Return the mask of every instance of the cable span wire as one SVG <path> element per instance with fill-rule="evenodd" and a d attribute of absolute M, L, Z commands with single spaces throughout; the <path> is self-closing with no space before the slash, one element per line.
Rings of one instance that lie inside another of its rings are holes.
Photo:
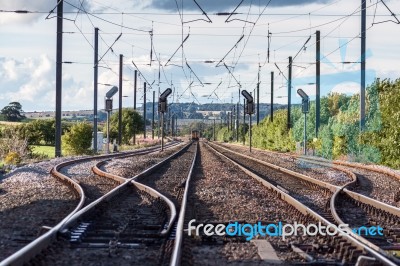
<path fill-rule="evenodd" d="M 78 10 L 83 12 L 87 14 L 104 22 L 117 26 L 122 28 L 131 30 L 135 31 L 144 32 L 149 32 L 149 30 L 143 30 L 126 26 L 116 23 L 100 17 L 91 13 L 81 9 L 75 5 L 65 0 L 63 0 L 65 3 L 77 9 Z"/>

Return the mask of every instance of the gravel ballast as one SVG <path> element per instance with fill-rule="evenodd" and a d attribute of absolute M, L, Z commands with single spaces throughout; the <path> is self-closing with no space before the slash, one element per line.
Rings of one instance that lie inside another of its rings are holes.
<path fill-rule="evenodd" d="M 2 260 L 47 231 L 41 226 L 54 226 L 72 211 L 77 206 L 79 199 L 78 194 L 71 188 L 49 174 L 50 171 L 55 165 L 69 159 L 65 158 L 59 158 L 34 164 L 23 166 L 4 176 L 0 184 L 0 260 Z"/>

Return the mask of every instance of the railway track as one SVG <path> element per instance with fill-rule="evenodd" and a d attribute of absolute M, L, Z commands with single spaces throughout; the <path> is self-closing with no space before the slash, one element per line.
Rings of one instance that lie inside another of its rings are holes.
<path fill-rule="evenodd" d="M 318 213 L 331 222 L 335 222 L 330 209 L 330 202 L 334 192 L 338 190 L 338 186 L 333 185 L 320 181 L 318 181 L 307 176 L 268 163 L 227 149 L 223 147 L 212 144 L 208 144 L 213 148 L 231 159 L 237 163 L 253 172 L 286 193 L 289 194 L 308 207 Z"/>
<path fill-rule="evenodd" d="M 79 201 L 79 196 L 75 190 L 49 175 L 49 172 L 55 161 L 59 161 L 59 158 L 54 160 L 42 162 L 38 164 L 30 165 L 20 168 L 13 173 L 7 175 L 5 179 L 0 181 L 0 261 L 11 255 L 38 237 L 46 232 L 48 227 L 53 227 L 63 219 L 66 213 L 69 213 L 74 210 Z"/>
<path fill-rule="evenodd" d="M 186 225 L 192 218 L 196 219 L 195 226 L 201 223 L 220 224 L 227 224 L 239 221 L 243 223 L 250 222 L 276 222 L 280 220 L 289 223 L 295 221 L 306 224 L 319 221 L 325 224 L 330 224 L 327 220 L 290 196 L 251 171 L 241 166 L 224 155 L 214 150 L 214 156 L 210 158 L 211 148 L 206 148 L 202 146 L 200 150 L 200 161 L 192 182 L 185 221 Z M 270 237 L 268 240 L 278 252 L 281 257 L 287 255 L 285 263 L 294 263 L 321 264 L 327 263 L 334 264 L 346 263 L 350 266 L 358 261 L 375 260 L 387 261 L 383 256 L 349 236 L 348 235 L 329 237 L 292 237 L 283 241 L 276 237 Z M 254 253 L 257 249 L 256 245 L 265 239 L 259 239 L 254 242 L 246 242 L 243 237 L 210 237 L 203 234 L 189 237 L 185 231 L 182 254 L 182 263 L 200 265 L 210 264 L 243 263 L 248 262 L 255 265 L 272 262 L 265 258 L 260 258 Z M 237 199 L 247 201 L 250 206 L 236 201 Z M 274 211 L 268 211 L 264 208 L 274 208 Z M 387 265 L 396 265 L 389 261 Z M 209 170 L 204 165 L 211 166 Z M 232 166 L 227 166 L 227 161 Z"/>
<path fill-rule="evenodd" d="M 357 183 L 352 188 L 353 191 L 372 198 L 395 207 L 400 208 L 400 174 L 392 170 L 385 168 L 379 168 L 375 166 L 341 161 L 326 161 L 328 160 L 312 157 L 300 157 L 299 160 L 304 161 L 322 163 L 328 163 L 339 166 L 355 173 L 357 177 Z M 380 192 L 385 191 L 385 194 Z"/>
<path fill-rule="evenodd" d="M 362 230 L 357 234 L 352 233 L 352 236 L 383 254 L 388 256 L 397 263 L 400 264 L 400 209 L 388 204 L 384 202 L 378 201 L 377 197 L 371 198 L 365 195 L 366 193 L 359 193 L 361 189 L 356 189 L 366 180 L 366 176 L 374 176 L 375 183 L 382 184 L 376 176 L 391 176 L 392 179 L 396 177 L 396 174 L 390 173 L 389 175 L 381 169 L 362 165 L 355 165 L 351 163 L 341 162 L 333 164 L 334 168 L 340 166 L 343 170 L 354 172 L 358 180 L 346 186 L 336 194 L 335 204 L 337 213 L 335 218 L 338 223 L 348 223 L 350 228 L 354 228 L 376 226 L 383 228 L 382 235 L 371 235 L 368 231 Z M 299 159 L 310 162 L 322 164 L 326 164 L 326 160 L 318 160 L 306 158 Z M 360 172 L 365 172 L 361 177 Z M 381 195 L 379 198 L 384 199 Z"/>
<path fill-rule="evenodd" d="M 146 154 L 158 151 L 158 147 L 143 149 L 132 152 L 127 152 L 102 156 L 85 157 L 60 163 L 51 169 L 51 175 L 61 184 L 63 184 L 70 188 L 71 193 L 75 195 L 80 195 L 75 204 L 68 212 L 60 210 L 63 214 L 57 224 L 46 223 L 52 227 L 46 227 L 48 231 L 42 230 L 43 234 L 32 238 L 28 241 L 20 241 L 16 244 L 7 246 L 8 249 L 13 248 L 13 254 L 0 263 L 0 265 L 18 264 L 22 264 L 23 261 L 27 261 L 39 251 L 47 247 L 63 224 L 75 213 L 80 209 L 116 186 L 118 182 L 114 180 L 102 178 L 91 174 L 87 169 L 83 172 L 84 177 L 79 178 L 80 175 L 75 172 L 76 168 L 76 164 L 93 164 L 93 161 L 108 160 L 111 158 L 122 158 L 135 155 Z M 36 230 L 36 226 L 31 229 L 24 223 L 21 228 L 25 231 Z M 177 143 L 172 143 L 167 145 L 173 147 Z M 46 208 L 51 206 L 45 206 L 41 208 Z M 59 210 L 52 210 L 53 213 Z M 66 176 L 72 174 L 72 177 Z M 3 219 L 2 222 L 8 221 Z"/>
<path fill-rule="evenodd" d="M 386 230 L 383 230 L 384 236 L 376 237 L 367 236 L 364 234 L 359 235 L 351 232 L 350 235 L 376 251 L 388 257 L 394 262 L 399 263 L 399 233 L 400 209 L 394 207 L 357 193 L 351 191 L 347 188 L 353 188 L 358 182 L 359 175 L 353 173 L 349 167 L 344 167 L 340 164 L 333 164 L 324 160 L 313 160 L 301 157 L 300 159 L 304 163 L 326 167 L 335 168 L 349 175 L 353 175 L 353 181 L 346 184 L 335 192 L 331 199 L 331 216 L 336 224 L 349 224 L 348 230 L 361 226 L 375 226 L 379 225 Z M 272 153 L 276 156 L 278 153 Z"/>
<path fill-rule="evenodd" d="M 181 216 L 183 215 L 181 211 L 182 206 L 185 206 L 187 197 L 185 194 L 189 187 L 191 177 L 195 163 L 198 147 L 197 142 L 193 142 L 189 147 L 166 164 L 151 175 L 137 178 L 136 181 L 154 189 L 164 195 L 175 204 L 176 210 L 180 214 L 178 218 L 174 223 L 173 229 L 170 236 L 168 238 L 165 243 L 164 249 L 165 251 L 160 262 L 161 265 L 169 265 L 172 260 L 176 261 L 179 256 L 178 251 L 181 240 L 182 223 Z M 183 207 L 183 212 L 185 207 Z"/>
<path fill-rule="evenodd" d="M 327 183 L 281 167 L 247 157 L 214 145 L 201 144 L 200 155 L 196 155 L 199 148 L 196 141 L 134 177 L 122 158 L 116 165 L 125 165 L 122 175 L 113 173 L 109 157 L 97 162 L 93 169 L 96 174 L 120 185 L 78 210 L 44 235 L 27 246 L 7 261 L 3 261 L 0 265 L 20 265 L 25 262 L 37 265 L 60 264 L 95 264 L 99 262 L 113 264 L 169 265 L 243 263 L 247 262 L 257 265 L 272 262 L 259 251 L 268 242 L 277 253 L 276 262 L 281 259 L 290 264 L 343 264 L 352 265 L 374 261 L 375 265 L 396 265 L 397 261 L 389 255 L 395 245 L 385 251 L 382 242 L 393 238 L 392 244 L 397 241 L 396 228 L 389 228 L 385 239 L 371 239 L 359 235 L 312 236 L 264 237 L 248 242 L 244 236 L 209 237 L 203 233 L 197 236 L 189 236 L 186 227 L 195 218 L 194 226 L 204 223 L 228 225 L 232 223 L 268 224 L 281 222 L 285 225 L 297 222 L 306 225 L 321 223 L 325 226 L 347 222 L 352 226 L 358 226 L 366 216 L 359 209 L 365 210 L 371 223 L 364 225 L 373 225 L 376 217 L 389 224 L 396 224 L 396 217 L 393 213 L 385 214 L 360 203 L 369 199 L 358 198 L 357 193 L 346 191 L 344 187 L 356 183 L 356 178 L 350 171 L 343 169 L 351 181 L 342 186 Z M 342 220 L 351 209 L 354 215 Z M 372 206 L 377 209 L 382 203 L 375 201 Z M 72 172 L 67 168 L 61 176 Z M 344 199 L 347 205 L 339 205 Z M 320 201 L 312 202 L 314 196 Z M 125 159 L 132 155 L 124 154 Z"/>

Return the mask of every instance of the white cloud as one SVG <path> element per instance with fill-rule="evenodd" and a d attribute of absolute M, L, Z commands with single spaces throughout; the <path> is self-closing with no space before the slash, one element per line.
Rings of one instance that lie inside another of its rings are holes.
<path fill-rule="evenodd" d="M 17 78 L 16 67 L 16 61 L 12 59 L 8 59 L 2 64 L 2 68 L 3 68 L 5 74 L 3 78 L 11 80 L 15 80 Z"/>
<path fill-rule="evenodd" d="M 232 70 L 236 79 L 240 80 L 243 89 L 253 91 L 257 83 L 258 64 L 262 64 L 260 92 L 263 102 L 269 102 L 270 72 L 275 71 L 275 95 L 286 95 L 286 81 L 275 67 L 276 61 L 286 77 L 288 57 L 296 54 L 311 34 L 311 38 L 306 50 L 299 53 L 294 63 L 300 67 L 293 67 L 293 86 L 302 88 L 312 95 L 315 85 L 306 85 L 315 81 L 315 30 L 321 30 L 321 54 L 329 59 L 321 62 L 321 94 L 333 90 L 350 93 L 358 90 L 360 46 L 359 35 L 359 15 L 330 23 L 339 17 L 323 15 L 348 14 L 357 9 L 360 3 L 349 1 L 340 1 L 328 6 L 318 4 L 276 8 L 270 6 L 254 28 L 251 38 L 247 39 L 253 24 L 236 21 L 225 23 L 225 17 L 212 15 L 213 23 L 199 21 L 183 24 L 183 37 L 191 35 L 184 44 L 184 55 L 180 49 L 172 59 L 174 64 L 182 64 L 182 55 L 186 58 L 197 76 L 209 85 L 192 87 L 192 91 L 199 96 L 211 94 L 221 80 L 222 84 L 216 91 L 221 100 L 227 102 L 236 101 L 238 97 L 238 88 L 234 79 L 224 67 L 203 63 L 211 58 L 217 62 L 233 47 L 225 61 L 227 65 L 233 66 L 238 63 Z M 149 8 L 147 0 L 122 1 L 88 0 L 84 2 L 90 10 L 114 13 L 100 16 L 116 24 L 111 24 L 83 14 L 64 13 L 67 18 L 76 19 L 75 23 L 64 19 L 64 33 L 63 48 L 63 61 L 71 61 L 75 64 L 63 64 L 63 109 L 91 109 L 93 104 L 93 25 L 100 28 L 99 54 L 103 55 L 121 32 L 121 37 L 107 54 L 99 65 L 110 66 L 112 71 L 99 67 L 99 83 L 118 85 L 118 54 L 124 54 L 124 78 L 130 81 L 124 83 L 124 95 L 132 96 L 133 72 L 132 57 L 148 81 L 158 83 L 158 62 L 154 61 L 151 67 L 147 65 L 150 60 L 150 33 L 131 30 L 117 25 L 149 30 L 153 28 L 153 59 L 160 54 L 163 66 L 182 42 L 182 24 L 176 12 L 162 11 L 161 15 L 154 15 L 161 11 Z M 8 57 L 0 59 L 0 107 L 12 99 L 21 101 L 25 110 L 54 110 L 56 37 L 56 19 L 44 20 L 45 14 L 27 14 L 1 13 L 0 25 L 8 25 L 0 28 L 3 55 Z M 394 36 L 400 34 L 398 25 L 387 23 L 375 25 L 369 29 L 367 35 L 367 47 L 374 53 L 367 60 L 367 70 L 374 70 L 378 77 L 398 78 L 399 42 Z M 176 92 L 183 95 L 180 101 L 194 101 L 193 97 L 187 89 L 191 81 L 198 85 L 197 79 L 184 64 L 185 74 L 180 67 L 171 65 L 161 68 L 161 90 L 166 89 L 172 78 Z M 1 10 L 34 10 L 46 12 L 54 8 L 56 4 L 54 0 L 10 1 L 2 0 L 0 4 Z M 104 94 L 110 87 L 99 85 L 99 107 L 102 107 Z M 268 44 L 267 31 L 272 32 L 270 52 L 270 63 L 265 63 Z M 255 2 L 249 20 L 255 20 L 260 10 Z M 395 11 L 400 8 L 400 1 L 389 1 L 389 5 Z M 372 22 L 374 8 L 368 8 L 368 24 Z M 194 17 L 185 12 L 184 21 L 201 17 L 200 13 Z M 340 44 L 357 37 L 347 45 L 347 49 L 341 49 Z M 235 43 L 243 33 L 246 37 L 235 47 Z M 200 96 L 202 102 L 219 100 Z M 309 14 L 296 16 L 282 15 L 294 13 Z M 234 16 L 246 20 L 247 8 L 246 14 Z M 72 10 L 71 6 L 65 3 L 64 10 Z M 138 90 L 138 104 L 142 95 L 142 90 Z M 70 0 L 75 5 L 80 6 L 79 0 Z M 139 88 L 143 87 L 143 79 L 138 81 Z M 343 65 L 342 61 L 356 62 Z M 275 100 L 287 101 L 286 97 Z M 368 78 L 367 83 L 374 79 Z"/>
<path fill-rule="evenodd" d="M 334 92 L 346 94 L 354 94 L 359 93 L 360 89 L 360 84 L 358 83 L 352 82 L 348 82 L 350 83 L 342 83 L 335 86 L 332 90 L 332 92 Z"/>

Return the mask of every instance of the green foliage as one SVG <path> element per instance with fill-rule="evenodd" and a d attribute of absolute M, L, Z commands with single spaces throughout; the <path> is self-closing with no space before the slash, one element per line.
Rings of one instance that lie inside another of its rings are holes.
<path fill-rule="evenodd" d="M 16 165 L 20 163 L 22 159 L 20 155 L 16 152 L 9 152 L 6 157 L 5 156 L 4 162 L 9 165 Z"/>
<path fill-rule="evenodd" d="M 333 157 L 333 134 L 330 126 L 328 125 L 322 125 L 324 126 L 320 127 L 319 133 L 319 137 L 317 141 L 320 145 L 317 145 L 316 149 L 317 155 L 324 157 L 328 159 L 332 159 Z"/>
<path fill-rule="evenodd" d="M 228 142 L 233 140 L 233 132 L 230 130 L 228 130 L 228 127 L 223 127 L 219 129 L 216 137 L 217 141 Z"/>
<path fill-rule="evenodd" d="M 6 121 L 11 121 L 15 122 L 16 121 L 20 121 L 26 117 L 21 114 L 22 110 L 22 105 L 18 102 L 12 102 L 7 106 L 6 106 L 1 110 L 1 114 L 4 116 Z"/>
<path fill-rule="evenodd" d="M 79 122 L 71 127 L 70 131 L 62 136 L 62 142 L 63 148 L 66 152 L 68 154 L 74 155 L 85 154 L 89 153 L 89 150 L 91 146 L 92 136 L 92 126 L 85 122 Z"/>
<path fill-rule="evenodd" d="M 38 145 L 42 144 L 49 145 L 55 145 L 55 119 L 44 119 L 42 120 L 35 120 L 31 122 L 19 125 L 16 129 L 18 135 L 22 138 L 27 139 L 30 145 Z M 65 132 L 69 126 L 65 123 L 62 124 L 63 132 Z"/>
<path fill-rule="evenodd" d="M 362 149 L 367 153 L 365 157 L 370 158 L 379 159 L 382 164 L 396 168 L 400 168 L 400 109 L 397 107 L 400 106 L 400 79 L 393 81 L 385 79 L 381 81 L 377 80 L 368 90 L 368 99 L 367 106 L 370 112 L 367 116 L 366 127 L 366 132 L 360 136 L 360 141 L 362 144 L 367 145 L 375 149 L 367 148 Z M 379 156 L 375 155 L 374 150 L 379 150 Z"/>
<path fill-rule="evenodd" d="M 144 126 L 143 121 L 143 117 L 137 112 L 131 109 L 123 108 L 122 111 L 122 144 L 129 144 L 130 139 L 132 138 L 134 134 L 138 134 L 143 132 L 143 128 Z M 110 120 L 110 141 L 117 139 L 118 135 L 118 117 L 119 111 L 112 113 Z M 105 126 L 103 129 L 106 137 L 107 131 L 107 127 Z"/>
<path fill-rule="evenodd" d="M 321 110 L 319 136 L 315 139 L 315 102 L 311 103 L 310 111 L 307 115 L 307 127 L 306 131 L 308 146 L 314 148 L 317 155 L 331 159 L 340 158 L 358 161 L 379 163 L 396 168 L 400 168 L 400 109 L 396 107 L 400 106 L 400 78 L 394 81 L 388 80 L 377 80 L 367 88 L 366 97 L 366 125 L 364 131 L 360 134 L 359 119 L 360 121 L 359 108 L 360 99 L 358 94 L 347 96 L 343 94 L 333 93 L 321 98 Z M 253 142 L 256 147 L 273 150 L 294 150 L 294 143 L 303 141 L 304 127 L 304 117 L 299 106 L 292 106 L 292 131 L 286 132 L 286 110 L 277 111 L 274 116 L 274 123 L 270 122 L 268 117 L 253 129 Z"/>
<path fill-rule="evenodd" d="M 50 158 L 54 158 L 55 156 L 55 147 L 53 146 L 48 146 L 36 145 L 32 145 L 34 146 L 30 146 L 32 151 L 32 157 L 37 158 L 45 159 Z"/>
<path fill-rule="evenodd" d="M 279 110 L 274 113 L 273 122 L 270 121 L 270 117 L 268 116 L 256 126 L 253 127 L 252 138 L 252 143 L 254 147 L 278 151 L 291 151 L 295 150 L 295 143 L 291 131 L 288 132 L 286 123 L 287 123 L 287 110 Z M 246 136 L 246 142 L 248 142 L 248 136 Z"/>
<path fill-rule="evenodd" d="M 29 149 L 27 140 L 23 139 L 20 139 L 15 132 L 14 128 L 10 127 L 4 127 L 2 130 L 0 140 L 0 160 L 4 158 L 9 154 L 11 153 L 15 153 L 22 159 L 27 157 L 30 153 L 30 149 Z"/>

